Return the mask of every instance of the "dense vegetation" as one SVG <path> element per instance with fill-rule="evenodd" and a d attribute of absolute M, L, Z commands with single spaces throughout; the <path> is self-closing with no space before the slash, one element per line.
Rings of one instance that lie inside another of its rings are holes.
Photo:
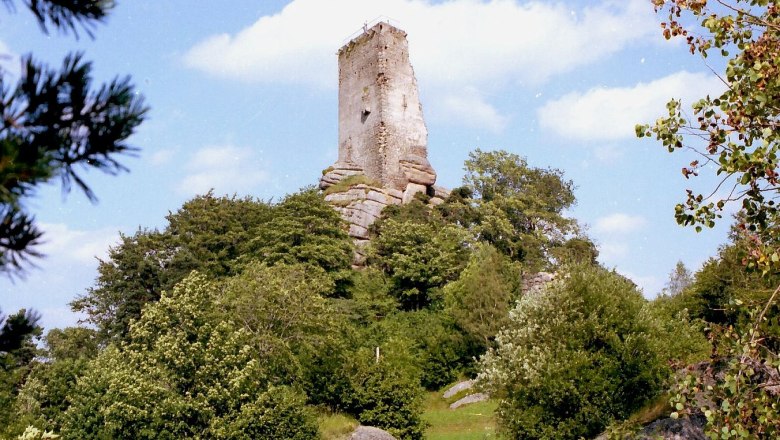
<path fill-rule="evenodd" d="M 704 286 L 701 294 L 682 293 L 648 304 L 630 281 L 595 264 L 595 247 L 562 212 L 574 202 L 570 184 L 555 170 L 533 168 L 515 154 L 476 151 L 467 160 L 465 182 L 440 206 L 429 205 L 424 195 L 406 205 L 389 207 L 374 227 L 365 268 L 352 269 L 352 244 L 338 215 L 315 189 L 304 189 L 273 203 L 247 198 L 219 197 L 209 193 L 188 201 L 177 211 L 169 214 L 163 230 L 140 229 L 111 249 L 93 286 L 71 304 L 92 326 L 49 331 L 42 350 L 36 350 L 31 335 L 3 355 L 4 435 L 17 436 L 30 426 L 68 438 L 316 438 L 318 414 L 345 413 L 363 424 L 383 427 L 403 439 L 423 439 L 426 425 L 421 412 L 425 389 L 436 390 L 461 378 L 480 374 L 482 386 L 499 399 L 498 426 L 508 438 L 572 438 L 597 434 L 664 392 L 668 384 L 670 360 L 686 361 L 705 357 L 709 347 L 697 327 L 680 314 L 680 301 L 704 301 L 712 290 Z M 526 293 L 523 279 L 543 269 L 558 272 L 558 282 Z"/>
<path fill-rule="evenodd" d="M 315 189 L 306 188 L 275 203 L 246 198 L 200 195 L 169 215 L 163 230 L 142 229 L 122 239 L 101 263 L 95 285 L 71 303 L 74 310 L 85 314 L 88 326 L 51 330 L 43 337 L 36 313 L 23 310 L 0 319 L 0 438 L 131 439 L 203 438 L 208 439 L 311 439 L 320 436 L 322 415 L 342 414 L 363 424 L 384 428 L 403 440 L 425 436 L 424 390 L 438 390 L 462 377 L 477 377 L 479 386 L 494 397 L 499 431 L 506 438 L 541 439 L 592 438 L 606 430 L 612 437 L 629 438 L 638 420 L 703 414 L 709 438 L 774 438 L 780 430 L 780 334 L 777 181 L 777 9 L 773 2 L 736 0 L 727 14 L 708 9 L 705 0 L 656 0 L 655 7 L 668 12 L 667 36 L 690 36 L 677 17 L 691 12 L 713 36 L 687 38 L 692 51 L 739 49 L 726 72 L 730 87 L 720 98 L 706 98 L 694 105 L 699 125 L 691 125 L 675 100 L 655 126 L 637 127 L 641 136 L 655 136 L 672 151 L 687 146 L 689 133 L 709 141 L 702 154 L 735 185 L 730 197 L 744 202 L 728 243 L 694 275 L 679 263 L 660 297 L 647 302 L 631 281 L 597 264 L 595 247 L 564 212 L 575 203 L 572 184 L 558 170 L 534 168 L 516 154 L 475 150 L 466 161 L 464 183 L 442 204 L 432 207 L 424 194 L 407 205 L 389 207 L 373 227 L 365 268 L 352 268 L 353 246 L 338 215 Z M 712 201 L 691 192 L 676 214 L 680 223 L 709 227 L 729 200 Z M 3 215 L 12 210 L 33 244 L 36 235 L 17 201 L 38 183 L 52 176 L 59 162 L 0 201 Z M 33 9 L 41 21 L 74 30 L 81 17 L 100 19 L 103 10 Z M 0 270 L 14 269 L 27 247 L 16 249 L 0 234 Z M 523 282 L 539 271 L 556 272 L 554 282 L 530 288 Z M 2 139 L 9 152 L 25 137 L 13 132 Z M 682 171 L 689 178 L 703 170 L 697 161 Z M 648 419 L 646 413 L 660 401 L 663 405 Z M 110 155 L 122 151 L 121 135 Z"/>
<path fill-rule="evenodd" d="M 311 438 L 316 430 L 315 412 L 326 410 L 349 413 L 362 423 L 382 427 L 402 438 L 422 438 L 425 427 L 420 411 L 424 388 L 435 390 L 475 371 L 474 359 L 495 345 L 495 336 L 521 292 L 523 273 L 557 266 L 570 240 L 589 243 L 576 233 L 576 223 L 561 214 L 574 201 L 570 186 L 556 170 L 533 169 L 520 157 L 503 152 L 474 152 L 467 163 L 468 177 L 447 202 L 434 208 L 423 197 L 407 205 L 390 208 L 375 226 L 367 266 L 357 271 L 351 267 L 353 248 L 339 217 L 317 190 L 305 189 L 274 203 L 245 198 L 199 195 L 168 216 L 164 230 L 140 229 L 111 249 L 92 288 L 72 302 L 73 309 L 84 313 L 92 329 L 79 327 L 48 332 L 43 349 L 36 353 L 30 334 L 23 345 L 6 350 L 3 378 L 5 435 L 19 435 L 28 426 L 54 431 L 64 438 L 176 438 L 198 436 L 209 438 Z M 544 223 L 561 228 L 556 236 L 543 235 L 537 225 Z M 535 186 L 544 185 L 548 192 L 538 195 Z M 533 211 L 519 212 L 519 206 L 533 206 Z M 595 255 L 578 256 L 589 264 Z"/>

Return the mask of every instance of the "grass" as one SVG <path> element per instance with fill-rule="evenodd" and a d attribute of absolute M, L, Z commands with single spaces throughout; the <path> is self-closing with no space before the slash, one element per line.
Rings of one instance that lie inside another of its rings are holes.
<path fill-rule="evenodd" d="M 319 415 L 318 420 L 320 435 L 322 440 L 344 440 L 348 439 L 350 434 L 356 429 L 359 424 L 353 417 L 339 413 L 323 413 Z"/>
<path fill-rule="evenodd" d="M 426 440 L 500 440 L 496 433 L 494 412 L 498 403 L 494 401 L 481 402 L 469 405 L 453 410 L 449 409 L 449 402 L 441 397 L 442 392 L 429 392 L 425 397 L 423 419 L 430 424 L 426 431 Z M 347 440 L 349 436 L 358 426 L 358 422 L 350 416 L 338 413 L 321 412 L 318 418 L 321 440 Z"/>
<path fill-rule="evenodd" d="M 364 184 L 370 187 L 382 187 L 379 183 L 362 174 L 358 174 L 354 175 L 348 176 L 324 190 L 324 194 L 326 195 L 348 191 L 351 187 L 360 184 Z"/>
<path fill-rule="evenodd" d="M 661 418 L 668 417 L 673 410 L 669 402 L 669 395 L 665 393 L 658 396 L 654 399 L 648 402 L 642 407 L 629 417 L 628 421 L 640 425 L 646 425 Z"/>
<path fill-rule="evenodd" d="M 449 409 L 449 403 L 441 398 L 441 392 L 432 392 L 427 395 L 423 417 L 430 425 L 426 432 L 426 440 L 474 440 L 497 439 L 494 413 L 498 402 L 492 401 L 481 402 L 464 406 L 454 410 Z"/>

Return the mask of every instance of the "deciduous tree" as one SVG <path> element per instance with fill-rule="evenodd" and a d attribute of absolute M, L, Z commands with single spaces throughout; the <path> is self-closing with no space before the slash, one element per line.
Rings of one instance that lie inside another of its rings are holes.
<path fill-rule="evenodd" d="M 668 114 L 652 125 L 637 126 L 637 136 L 654 136 L 671 152 L 689 148 L 697 154 L 696 159 L 681 169 L 687 179 L 714 170 L 720 182 L 710 191 L 701 193 L 688 189 L 686 200 L 675 207 L 675 216 L 680 224 L 693 226 L 697 229 L 712 227 L 729 202 L 742 202 L 737 227 L 745 246 L 744 262 L 747 270 L 757 270 L 766 277 L 775 276 L 780 270 L 780 181 L 778 177 L 778 154 L 780 147 L 780 10 L 776 2 L 765 0 L 654 0 L 655 8 L 668 18 L 662 25 L 665 38 L 681 37 L 686 39 L 690 51 L 706 57 L 715 52 L 725 58 L 726 66 L 721 78 L 726 87 L 722 95 L 705 97 L 694 103 L 692 117 L 688 116 L 680 101 L 672 100 L 667 105 Z M 712 403 L 701 408 L 708 420 L 707 432 L 711 438 L 775 438 L 780 430 L 780 393 L 773 391 L 778 381 L 773 374 L 780 364 L 776 347 L 767 344 L 766 331 L 778 317 L 776 304 L 780 290 L 778 285 L 762 306 L 754 310 L 742 310 L 751 316 L 751 324 L 742 327 L 714 329 L 715 347 L 709 368 L 719 372 L 717 380 L 705 387 L 702 375 L 690 374 L 674 392 L 675 404 L 684 413 L 695 409 L 685 397 L 700 392 Z"/>
<path fill-rule="evenodd" d="M 554 259 L 552 250 L 563 245 L 577 230 L 576 221 L 563 215 L 563 211 L 574 204 L 573 183 L 564 179 L 562 172 L 555 169 L 545 169 L 530 167 L 525 159 L 517 155 L 503 151 L 484 152 L 478 149 L 471 153 L 465 163 L 464 187 L 453 191 L 449 200 L 439 208 L 448 220 L 472 230 L 478 239 L 485 241 L 515 261 L 521 261 L 530 269 L 540 269 L 551 264 Z"/>

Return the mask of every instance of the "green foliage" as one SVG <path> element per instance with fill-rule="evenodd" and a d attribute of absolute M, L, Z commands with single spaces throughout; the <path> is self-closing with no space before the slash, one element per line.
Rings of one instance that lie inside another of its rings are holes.
<path fill-rule="evenodd" d="M 278 433 L 275 427 L 283 427 L 287 430 L 281 438 L 304 438 L 316 430 L 316 425 L 303 405 L 303 398 L 295 389 L 271 384 L 264 366 L 269 361 L 255 352 L 249 333 L 220 312 L 215 304 L 219 297 L 215 287 L 201 275 L 194 273 L 177 285 L 172 292 L 163 294 L 160 301 L 146 306 L 140 319 L 131 325 L 129 341 L 103 350 L 80 379 L 70 398 L 71 405 L 64 415 L 62 438 L 85 439 L 89 438 L 168 439 L 197 436 L 215 438 L 255 438 L 257 434 Z"/>
<path fill-rule="evenodd" d="M 47 361 L 35 363 L 19 393 L 14 406 L 18 419 L 16 426 L 22 426 L 26 423 L 56 431 L 61 430 L 62 415 L 69 405 L 68 398 L 76 384 L 77 379 L 88 366 L 89 362 L 98 355 L 98 348 L 96 332 L 89 329 L 78 327 L 62 329 L 54 329 L 48 332 L 45 338 L 45 348 L 41 356 Z"/>
<path fill-rule="evenodd" d="M 177 212 L 167 215 L 168 225 L 163 232 L 140 230 L 132 236 L 122 236 L 120 244 L 109 249 L 109 259 L 99 263 L 96 284 L 71 304 L 74 311 L 86 313 L 88 322 L 96 326 L 104 340 L 116 340 L 125 337 L 132 321 L 138 318 L 144 305 L 158 300 L 163 290 L 169 290 L 193 270 L 198 270 L 217 279 L 233 274 L 232 265 L 253 235 L 253 229 L 264 223 L 270 215 L 271 208 L 265 203 L 248 198 L 216 197 L 210 192 L 187 201 Z"/>
<path fill-rule="evenodd" d="M 484 350 L 488 347 L 499 330 L 509 322 L 509 311 L 514 301 L 519 298 L 521 285 L 521 271 L 519 266 L 511 262 L 490 245 L 482 244 L 471 256 L 469 263 L 460 275 L 459 279 L 445 286 L 446 309 L 460 328 L 471 337 L 478 341 Z"/>
<path fill-rule="evenodd" d="M 28 54 L 22 58 L 21 78 L 13 85 L 7 72 L 0 71 L 0 85 L 2 121 L 0 128 L 0 233 L 0 272 L 10 276 L 21 273 L 28 259 L 42 256 L 34 247 L 40 243 L 41 232 L 24 206 L 24 200 L 34 194 L 37 187 L 56 178 L 61 180 L 63 190 L 68 192 L 74 184 L 93 202 L 97 197 L 77 171 L 80 167 L 97 169 L 113 175 L 125 169 L 116 158 L 134 150 L 126 142 L 145 118 L 146 108 L 140 95 L 135 92 L 128 78 L 114 80 L 93 89 L 91 63 L 82 60 L 82 54 L 68 54 L 59 70 L 51 69 L 37 62 Z M 44 31 L 50 25 L 63 31 L 72 31 L 75 35 L 80 25 L 89 35 L 91 26 L 104 18 L 110 6 L 110 2 L 57 1 L 23 2 L 33 12 Z M 12 10 L 15 2 L 11 0 L 4 0 L 5 5 Z"/>
<path fill-rule="evenodd" d="M 361 424 L 385 429 L 399 439 L 408 440 L 423 439 L 426 423 L 421 419 L 422 399 L 422 392 L 417 381 L 403 374 L 403 372 L 384 360 L 376 362 L 371 350 L 365 349 L 357 351 L 348 367 L 351 385 L 350 393 L 343 397 L 350 412 L 356 415 Z"/>
<path fill-rule="evenodd" d="M 330 274 L 336 283 L 335 295 L 343 295 L 349 283 L 349 271 L 353 255 L 353 245 L 343 226 L 343 221 L 335 210 L 325 202 L 323 196 L 316 190 L 310 188 L 288 196 L 279 204 L 275 206 L 272 218 L 254 231 L 256 237 L 250 240 L 244 262 L 257 259 L 271 265 L 279 263 L 304 263 L 321 268 Z"/>
<path fill-rule="evenodd" d="M 32 426 L 28 426 L 25 430 L 17 439 L 20 440 L 55 440 L 61 437 L 50 431 L 42 431 Z"/>
<path fill-rule="evenodd" d="M 20 388 L 24 382 L 26 377 L 29 373 L 31 364 L 37 353 L 34 340 L 40 336 L 42 329 L 38 324 L 39 316 L 35 313 L 23 309 L 16 313 L 8 316 L 0 315 L 0 367 L 0 435 L 7 434 L 16 422 L 13 412 L 13 406 Z"/>
<path fill-rule="evenodd" d="M 465 166 L 464 188 L 454 190 L 445 204 L 438 208 L 447 220 L 468 228 L 481 240 L 489 243 L 513 260 L 520 261 L 534 271 L 551 265 L 554 249 L 563 245 L 569 235 L 577 232 L 576 222 L 562 215 L 563 211 L 573 205 L 575 201 L 572 182 L 564 180 L 561 171 L 553 169 L 542 169 L 530 167 L 525 159 L 505 151 L 484 152 L 478 149 L 470 154 Z"/>
<path fill-rule="evenodd" d="M 94 286 L 87 289 L 87 292 L 71 302 L 71 308 L 76 312 L 85 313 L 87 322 L 95 326 L 106 341 L 126 337 L 131 322 L 139 317 L 144 304 L 158 300 L 163 290 L 170 288 L 195 266 L 191 261 L 175 258 L 178 254 L 172 240 L 166 234 L 153 231 L 140 230 L 132 236 L 121 235 L 121 242 L 117 245 L 109 248 L 108 260 L 101 260 L 98 266 L 98 276 Z"/>
<path fill-rule="evenodd" d="M 693 178 L 706 169 L 704 165 L 712 164 L 721 180 L 718 186 L 726 191 L 708 196 L 688 190 L 686 202 L 676 205 L 675 216 L 680 224 L 688 225 L 712 227 L 729 201 L 742 201 L 744 225 L 752 231 L 760 230 L 762 234 L 777 238 L 775 224 L 779 211 L 775 202 L 778 196 L 777 157 L 780 146 L 780 133 L 777 129 L 777 120 L 780 115 L 780 77 L 776 60 L 780 33 L 778 9 L 774 2 L 751 0 L 735 0 L 727 2 L 724 9 L 713 8 L 705 2 L 694 0 L 675 1 L 656 0 L 656 10 L 668 15 L 668 21 L 664 23 L 664 35 L 667 39 L 678 36 L 687 38 L 691 53 L 698 52 L 706 57 L 716 48 L 727 62 L 723 80 L 729 85 L 719 97 L 706 97 L 694 103 L 692 118 L 688 117 L 679 100 L 672 100 L 667 104 L 668 116 L 659 118 L 654 126 L 637 126 L 637 136 L 654 136 L 670 151 L 692 148 L 700 154 L 700 159 L 681 169 L 686 178 Z M 767 261 L 755 262 L 763 267 L 780 267 L 772 258 L 777 252 L 766 249 Z M 682 13 L 696 21 L 691 31 L 681 23 Z M 702 148 L 698 147 L 700 137 L 707 143 Z M 736 50 L 732 57 L 729 50 Z"/>
<path fill-rule="evenodd" d="M 674 419 L 700 409 L 707 419 L 706 434 L 709 439 L 738 439 L 777 438 L 780 433 L 780 372 L 780 361 L 775 357 L 767 356 L 754 330 L 742 334 L 726 327 L 716 338 L 716 347 L 710 363 L 717 370 L 697 371 L 692 368 L 674 384 L 670 401 L 676 411 L 671 414 Z"/>
<path fill-rule="evenodd" d="M 564 439 L 596 436 L 613 420 L 623 418 L 662 391 L 667 368 L 665 358 L 658 350 L 660 335 L 654 321 L 645 311 L 645 301 L 632 283 L 619 275 L 594 266 L 574 266 L 559 280 L 540 291 L 523 296 L 510 314 L 510 323 L 496 338 L 497 348 L 490 350 L 482 361 L 482 371 L 479 376 L 480 383 L 495 396 L 501 398 L 498 413 L 500 426 L 509 437 L 535 439 Z"/>
<path fill-rule="evenodd" d="M 443 226 L 447 223 L 441 215 L 439 210 L 433 208 L 420 198 L 422 193 L 417 193 L 413 199 L 407 203 L 402 205 L 389 205 L 384 208 L 379 219 L 369 227 L 372 237 L 380 236 L 382 232 L 382 227 L 387 221 L 392 220 L 402 223 L 429 224 L 439 226 Z"/>
<path fill-rule="evenodd" d="M 71 32 L 77 36 L 79 26 L 85 31 L 92 37 L 91 30 L 96 23 L 104 20 L 108 12 L 113 6 L 113 2 L 104 0 L 92 1 L 71 0 L 67 1 L 61 0 L 57 1 L 38 1 L 24 2 L 26 7 L 34 14 L 44 32 L 48 34 L 50 25 L 62 32 Z M 15 10 L 15 0 L 3 0 L 3 2 L 9 10 Z"/>
<path fill-rule="evenodd" d="M 415 376 L 426 389 L 435 390 L 455 380 L 464 369 L 468 367 L 477 352 L 472 342 L 459 332 L 449 315 L 441 311 L 425 309 L 417 311 L 397 312 L 369 328 L 370 336 L 367 340 L 373 345 L 382 347 L 383 352 L 394 349 L 402 352 L 407 356 L 396 356 L 395 360 L 402 360 L 397 368 L 409 371 L 410 376 Z"/>
<path fill-rule="evenodd" d="M 390 218 L 381 224 L 381 234 L 371 242 L 369 263 L 379 267 L 388 274 L 391 284 L 390 293 L 398 299 L 402 307 L 407 310 L 417 309 L 428 306 L 437 299 L 436 289 L 443 287 L 447 282 L 454 280 L 465 265 L 468 257 L 469 234 L 461 228 L 452 225 L 440 226 L 430 223 L 421 223 L 413 221 L 400 221 Z"/>
<path fill-rule="evenodd" d="M 309 440 L 318 437 L 318 425 L 313 421 L 311 411 L 304 409 L 304 399 L 301 393 L 294 391 L 288 387 L 280 387 L 272 386 L 258 397 L 256 401 L 243 405 L 239 414 L 223 427 L 214 428 L 214 438 L 220 439 L 241 440 L 268 439 Z"/>
<path fill-rule="evenodd" d="M 720 180 L 710 196 L 687 190 L 687 201 L 676 206 L 675 215 L 679 224 L 711 228 L 729 202 L 741 201 L 742 207 L 737 219 L 735 246 L 721 251 L 721 259 L 709 261 L 698 275 L 689 297 L 699 308 L 698 312 L 712 322 L 737 324 L 733 326 L 714 325 L 712 335 L 715 348 L 707 370 L 724 372 L 705 384 L 703 374 L 691 374 L 672 389 L 673 402 L 679 411 L 689 412 L 693 406 L 691 393 L 697 393 L 695 401 L 713 402 L 702 409 L 708 421 L 707 433 L 710 438 L 768 438 L 777 436 L 777 409 L 780 405 L 780 395 L 772 392 L 758 371 L 765 367 L 776 373 L 778 353 L 778 287 L 777 273 L 780 269 L 780 235 L 778 201 L 780 190 L 777 173 L 780 138 L 777 122 L 780 115 L 780 83 L 777 59 L 780 48 L 780 16 L 776 3 L 764 0 L 735 0 L 718 2 L 722 8 L 697 0 L 654 0 L 656 10 L 668 14 L 669 20 L 663 24 L 665 38 L 686 37 L 691 54 L 698 52 L 705 57 L 716 48 L 727 62 L 723 80 L 728 85 L 720 96 L 703 98 L 693 104 L 693 119 L 687 117 L 678 100 L 667 103 L 668 117 L 659 118 L 654 126 L 637 126 L 637 136 L 654 136 L 670 151 L 691 148 L 701 156 L 682 169 L 685 178 L 691 178 L 708 169 L 714 170 Z M 746 271 L 733 264 L 735 252 L 744 251 L 739 261 L 744 262 Z M 692 17 L 692 30 L 682 24 Z M 748 271 L 756 271 L 764 276 L 759 280 Z M 703 147 L 695 140 L 704 139 Z M 764 303 L 755 307 L 756 299 Z"/>
<path fill-rule="evenodd" d="M 687 308 L 692 317 L 702 319 L 713 325 L 735 326 L 746 331 L 752 326 L 750 311 L 766 304 L 774 289 L 780 282 L 780 277 L 773 275 L 765 275 L 747 270 L 743 263 L 749 252 L 749 244 L 735 236 L 732 244 L 720 248 L 717 257 L 707 261 L 695 275 L 693 283 L 679 295 L 678 308 Z M 764 344 L 775 349 L 780 348 L 780 323 L 775 319 L 762 324 L 762 332 L 765 338 Z M 777 304 L 771 304 L 769 316 L 780 316 Z"/>
<path fill-rule="evenodd" d="M 269 373 L 287 382 L 295 381 L 316 382 L 317 386 L 304 386 L 313 392 L 315 400 L 324 399 L 320 390 L 331 373 L 339 366 L 340 345 L 338 319 L 325 297 L 333 288 L 333 282 L 322 269 L 302 264 L 268 266 L 262 263 L 255 262 L 246 267 L 242 274 L 228 280 L 225 284 L 221 301 L 226 312 L 249 333 L 259 355 L 276 361 L 267 367 Z"/>
<path fill-rule="evenodd" d="M 353 273 L 349 296 L 349 310 L 344 312 L 350 315 L 350 319 L 356 324 L 364 326 L 387 317 L 399 308 L 398 300 L 390 294 L 391 285 L 389 279 L 382 270 L 374 267 L 367 267 L 362 270 Z"/>
<path fill-rule="evenodd" d="M 235 197 L 216 197 L 210 191 L 184 203 L 179 210 L 166 216 L 168 223 L 165 234 L 171 237 L 176 249 L 174 258 L 178 260 L 182 268 L 190 266 L 190 270 L 197 270 L 215 279 L 235 274 L 234 260 L 246 252 L 246 244 L 254 236 L 254 232 L 258 227 L 271 219 L 273 208 L 268 204 L 249 197 L 241 198 Z M 177 276 L 174 284 L 182 278 Z"/>
<path fill-rule="evenodd" d="M 561 265 L 584 264 L 589 264 L 594 265 L 598 264 L 597 259 L 599 253 L 595 244 L 588 238 L 584 236 L 575 236 L 564 241 L 561 245 L 550 250 L 550 255 L 554 261 Z"/>

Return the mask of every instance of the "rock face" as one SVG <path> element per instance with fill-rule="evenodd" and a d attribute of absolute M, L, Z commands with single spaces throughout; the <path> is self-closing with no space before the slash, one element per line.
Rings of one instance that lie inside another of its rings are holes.
<path fill-rule="evenodd" d="M 522 291 L 526 293 L 539 291 L 541 289 L 546 285 L 551 282 L 555 280 L 557 274 L 545 272 L 537 272 L 523 277 L 522 284 Z"/>
<path fill-rule="evenodd" d="M 443 395 L 443 398 L 447 399 L 457 394 L 462 391 L 470 389 L 474 386 L 475 382 L 474 380 L 467 380 L 458 383 L 449 388 Z"/>
<path fill-rule="evenodd" d="M 707 437 L 702 430 L 706 423 L 706 418 L 701 414 L 688 418 L 675 419 L 667 418 L 658 420 L 650 424 L 640 431 L 635 438 L 638 440 L 655 440 L 660 438 L 664 440 L 707 440 Z"/>
<path fill-rule="evenodd" d="M 326 191 L 326 200 L 336 208 L 350 225 L 349 233 L 359 245 L 368 238 L 368 227 L 378 218 L 381 211 L 386 205 L 408 203 L 419 192 L 431 197 L 431 204 L 441 203 L 449 194 L 445 189 L 434 186 L 436 175 L 427 158 L 427 133 L 413 70 L 409 61 L 408 46 L 405 32 L 385 22 L 379 22 L 338 50 L 339 70 L 339 137 L 338 160 L 334 165 L 325 170 L 320 181 L 320 188 Z"/>
<path fill-rule="evenodd" d="M 462 406 L 479 402 L 485 401 L 489 399 L 489 395 L 482 393 L 474 393 L 476 394 L 471 394 L 464 397 L 453 403 L 448 407 L 451 409 L 456 409 Z"/>
<path fill-rule="evenodd" d="M 387 432 L 381 429 L 372 427 L 359 426 L 348 439 L 353 440 L 395 440 L 397 439 Z"/>

